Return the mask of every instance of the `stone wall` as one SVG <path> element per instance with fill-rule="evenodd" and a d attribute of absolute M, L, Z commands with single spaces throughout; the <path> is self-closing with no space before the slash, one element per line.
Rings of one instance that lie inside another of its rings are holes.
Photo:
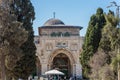
<path fill-rule="evenodd" d="M 74 35 L 74 36 L 72 35 L 67 37 L 61 36 L 52 37 L 50 34 L 53 32 L 63 32 L 61 33 L 69 32 L 71 34 L 79 34 L 79 29 L 77 28 L 68 28 L 56 29 L 58 28 L 54 29 L 45 29 L 47 28 L 43 29 L 42 28 L 40 36 L 36 36 L 35 39 L 37 49 L 37 53 L 36 54 L 38 57 L 40 61 L 41 67 L 41 71 L 43 75 L 46 71 L 47 71 L 51 69 L 50 64 L 51 66 L 51 64 L 50 60 L 51 62 L 54 58 L 55 54 L 62 53 L 64 53 L 71 59 L 70 63 L 71 61 L 71 67 L 72 67 L 71 69 L 73 76 L 77 76 L 81 77 L 82 73 L 82 69 L 79 59 L 80 54 L 82 50 L 83 39 L 85 38 L 81 37 L 79 36 L 81 35 Z M 47 35 L 42 35 L 45 34 Z M 63 52 L 62 51 L 63 49 Z M 73 62 L 74 61 L 76 62 Z"/>

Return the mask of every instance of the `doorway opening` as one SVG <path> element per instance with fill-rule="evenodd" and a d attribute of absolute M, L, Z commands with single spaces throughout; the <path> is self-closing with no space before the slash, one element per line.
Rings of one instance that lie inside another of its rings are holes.
<path fill-rule="evenodd" d="M 53 69 L 57 69 L 65 74 L 66 77 L 69 77 L 71 74 L 71 68 L 70 61 L 68 57 L 68 56 L 63 53 L 59 53 L 61 54 L 56 55 L 53 60 L 51 68 Z"/>

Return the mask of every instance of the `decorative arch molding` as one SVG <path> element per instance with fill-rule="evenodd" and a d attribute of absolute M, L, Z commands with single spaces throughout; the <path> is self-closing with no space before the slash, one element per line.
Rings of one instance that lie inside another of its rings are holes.
<path fill-rule="evenodd" d="M 50 64 L 54 61 L 53 60 L 58 54 L 63 53 L 64 54 L 69 58 L 71 65 L 76 63 L 76 62 L 73 55 L 72 54 L 69 50 L 65 49 L 59 49 L 55 50 L 49 55 L 48 60 L 48 65 L 52 65 Z"/>
<path fill-rule="evenodd" d="M 40 57 L 38 55 L 37 58 L 39 61 L 41 65 L 41 61 L 42 61 Z"/>

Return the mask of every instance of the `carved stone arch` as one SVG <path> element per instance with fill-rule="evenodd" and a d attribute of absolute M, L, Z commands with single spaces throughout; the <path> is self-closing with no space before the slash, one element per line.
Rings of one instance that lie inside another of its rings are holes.
<path fill-rule="evenodd" d="M 76 62 L 74 57 L 71 52 L 66 49 L 58 49 L 52 52 L 51 54 L 49 55 L 49 58 L 48 58 L 48 70 L 52 69 L 57 68 L 61 70 L 60 68 L 59 68 L 60 66 L 59 67 L 54 67 L 54 65 L 56 63 L 57 60 L 55 59 L 58 58 L 59 55 L 63 55 L 67 57 L 63 59 L 62 60 L 67 59 L 65 61 L 67 60 L 68 61 L 68 64 L 66 64 L 66 67 L 69 67 L 67 68 L 67 73 L 66 74 L 67 77 L 70 76 L 71 74 L 73 74 L 74 71 L 73 72 L 74 64 L 76 64 Z M 59 60 L 61 57 L 59 57 Z M 60 60 L 61 61 L 61 60 Z M 69 66 L 68 65 L 69 65 Z"/>
<path fill-rule="evenodd" d="M 68 56 L 68 57 L 70 60 L 71 64 L 75 64 L 76 62 L 73 55 L 72 56 L 72 52 L 71 52 L 66 49 L 58 49 L 54 51 L 49 55 L 48 60 L 48 64 L 49 66 L 52 62 L 55 56 L 61 53 L 63 53 Z"/>
<path fill-rule="evenodd" d="M 43 55 L 43 53 L 39 55 L 37 52 L 36 57 L 37 55 L 37 60 L 38 58 L 41 65 L 42 62 L 42 58 L 41 58 Z"/>

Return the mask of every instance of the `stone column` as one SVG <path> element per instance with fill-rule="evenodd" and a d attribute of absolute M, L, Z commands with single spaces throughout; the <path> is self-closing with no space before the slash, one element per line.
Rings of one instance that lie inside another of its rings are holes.
<path fill-rule="evenodd" d="M 75 76 L 76 72 L 76 64 L 73 64 L 72 67 L 73 67 L 72 71 L 72 75 Z"/>
<path fill-rule="evenodd" d="M 50 70 L 50 64 L 47 65 L 47 70 Z"/>
<path fill-rule="evenodd" d="M 76 64 L 76 76 L 82 78 L 82 68 L 80 64 Z"/>
<path fill-rule="evenodd" d="M 41 66 L 41 74 L 44 75 L 47 70 L 47 63 L 42 63 Z"/>

